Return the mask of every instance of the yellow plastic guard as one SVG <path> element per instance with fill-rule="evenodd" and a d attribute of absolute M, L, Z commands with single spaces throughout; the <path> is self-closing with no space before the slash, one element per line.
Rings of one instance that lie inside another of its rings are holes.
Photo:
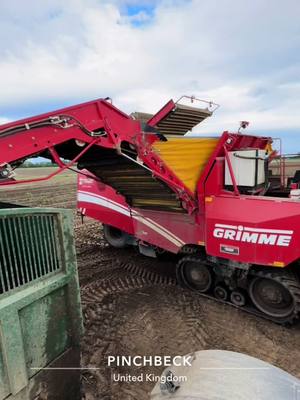
<path fill-rule="evenodd" d="M 193 137 L 173 138 L 168 137 L 168 141 L 155 142 L 153 145 L 155 151 L 165 163 L 184 183 L 192 192 L 195 192 L 197 183 L 202 171 L 214 150 L 218 142 L 219 138 L 197 138 Z"/>

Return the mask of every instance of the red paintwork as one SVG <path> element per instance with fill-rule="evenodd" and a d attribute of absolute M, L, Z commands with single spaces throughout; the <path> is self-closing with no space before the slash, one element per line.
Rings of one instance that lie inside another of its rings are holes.
<path fill-rule="evenodd" d="M 113 148 L 122 140 L 130 140 L 140 130 L 140 126 L 139 122 L 135 121 L 105 100 L 97 100 L 43 114 L 33 117 L 5 124 L 0 126 L 1 145 L 0 152 L 0 164 L 7 163 L 28 157 L 51 147 L 67 141 L 76 139 L 90 144 L 95 138 L 86 134 L 75 125 L 66 129 L 56 128 L 51 126 L 33 129 L 5 136 L 1 135 L 1 131 L 10 128 L 25 124 L 29 124 L 47 118 L 59 115 L 67 115 L 77 118 L 85 127 L 91 131 L 103 128 L 108 132 L 108 136 L 100 138 L 97 145 L 104 147 Z M 115 134 L 119 136 L 116 139 Z"/>
<path fill-rule="evenodd" d="M 152 173 L 170 185 L 186 205 L 187 209 L 190 213 L 197 207 L 192 194 L 170 169 L 166 166 L 152 150 L 151 144 L 159 138 L 152 133 L 143 134 L 140 124 L 105 100 L 100 99 L 29 118 L 6 124 L 0 126 L 0 138 L 1 142 L 0 153 L 0 165 L 20 160 L 39 153 L 50 148 L 55 155 L 55 146 L 71 141 L 80 141 L 92 145 L 108 148 L 120 149 L 121 142 L 128 142 L 136 146 L 140 159 L 154 172 Z M 104 130 L 108 135 L 100 137 L 91 136 L 78 127 L 77 121 L 71 119 L 66 128 L 50 126 L 32 129 L 8 135 L 3 134 L 3 130 L 33 123 L 48 118 L 63 115 L 73 117 L 80 121 L 88 130 L 95 131 Z M 71 163 L 66 165 L 61 162 L 56 174 L 73 165 L 76 159 L 72 159 Z M 20 183 L 28 183 L 48 179 L 55 174 L 48 177 L 16 182 Z"/>
<path fill-rule="evenodd" d="M 8 124 L 0 127 L 0 165 L 16 161 L 48 149 L 62 170 L 68 167 L 59 159 L 60 151 L 57 145 L 71 141 L 78 140 L 92 146 L 96 146 L 119 150 L 122 142 L 129 142 L 135 146 L 139 157 L 154 175 L 165 181 L 179 197 L 188 213 L 181 214 L 130 208 L 123 197 L 113 189 L 91 178 L 78 174 L 78 207 L 83 214 L 126 231 L 142 241 L 175 253 L 179 252 L 182 247 L 189 244 L 204 245 L 209 255 L 251 264 L 271 265 L 275 262 L 281 265 L 287 265 L 300 258 L 300 202 L 287 199 L 240 195 L 237 189 L 233 192 L 224 190 L 224 166 L 226 153 L 233 150 L 253 148 L 264 149 L 272 140 L 267 137 L 260 137 L 224 132 L 220 138 L 215 150 L 199 178 L 196 193 L 191 193 L 184 184 L 164 163 L 153 151 L 151 146 L 158 138 L 155 134 L 143 133 L 139 122 L 135 121 L 105 100 L 97 100 Z M 38 121 L 45 118 L 60 115 L 68 115 L 77 119 L 90 131 L 106 131 L 106 136 L 99 137 L 91 135 L 78 127 L 76 121 L 71 119 L 64 128 L 51 126 L 41 127 L 7 135 L 1 134 L 4 129 Z M 150 123 L 155 124 L 174 104 L 171 100 L 155 117 Z M 73 164 L 86 151 L 87 147 L 78 148 L 78 153 L 71 159 Z M 246 232 L 242 240 L 236 239 L 242 232 Z M 260 230 L 250 234 L 247 229 Z M 238 234 L 238 227 L 244 227 Z M 272 230 L 266 236 L 265 230 Z M 216 229 L 216 224 L 222 225 Z"/>
<path fill-rule="evenodd" d="M 166 116 L 173 110 L 174 110 L 176 106 L 173 100 L 171 100 L 159 110 L 152 118 L 147 121 L 147 124 L 152 127 L 154 127 Z"/>
<path fill-rule="evenodd" d="M 126 231 L 141 240 L 169 251 L 176 253 L 186 244 L 206 245 L 207 254 L 250 264 L 271 265 L 275 262 L 281 262 L 286 266 L 300 258 L 300 251 L 298 243 L 300 243 L 300 206 L 299 202 L 288 199 L 271 198 L 255 196 L 238 196 L 223 194 L 212 197 L 212 202 L 205 203 L 205 213 L 179 214 L 137 209 L 127 208 L 131 215 L 125 216 L 116 211 L 99 204 L 91 204 L 86 201 L 78 201 L 78 207 L 84 210 L 84 214 L 110 225 Z M 279 246 L 267 244 L 244 243 L 226 239 L 214 238 L 213 233 L 216 224 L 222 224 L 240 226 L 270 230 L 282 230 L 293 231 L 292 238 L 289 246 Z M 123 197 L 116 194 L 114 190 L 105 185 L 101 187 L 94 181 L 88 182 L 79 176 L 78 183 L 78 193 L 87 193 L 91 196 L 101 196 L 126 207 L 126 203 Z M 224 254 L 220 249 L 221 245 L 239 248 L 239 255 Z"/>
<path fill-rule="evenodd" d="M 300 258 L 300 203 L 289 199 L 283 199 L 253 196 L 246 196 L 236 197 L 224 195 L 213 197 L 212 202 L 206 203 L 206 246 L 208 254 L 230 259 L 241 262 L 265 265 L 271 265 L 275 262 L 281 262 L 287 265 Z M 293 231 L 291 241 L 289 246 L 283 246 L 248 243 L 221 238 L 217 240 L 213 235 L 215 224 L 219 224 L 248 227 L 254 229 Z M 231 246 L 237 246 L 239 249 L 239 255 L 230 255 L 220 252 L 220 245 Z"/>
<path fill-rule="evenodd" d="M 49 147 L 49 151 L 52 155 L 54 160 L 57 164 L 59 168 L 55 171 L 48 175 L 44 177 L 37 178 L 31 179 L 15 180 L 8 182 L 4 182 L 0 183 L 0 185 L 10 185 L 38 182 L 45 181 L 50 179 L 62 172 L 71 167 L 79 160 L 81 156 L 87 152 L 93 145 L 97 145 L 99 139 L 97 138 L 88 143 L 87 145 L 73 160 L 67 163 L 64 163 L 59 157 L 53 146 Z"/>
<path fill-rule="evenodd" d="M 131 234 L 134 234 L 133 223 L 132 219 L 130 215 L 130 210 L 123 196 L 116 194 L 115 190 L 108 186 L 91 178 L 89 178 L 83 175 L 78 175 L 78 189 L 77 194 L 78 208 L 82 214 L 98 220 L 101 219 L 101 222 L 114 226 Z M 84 174 L 89 172 L 84 170 Z"/>
<path fill-rule="evenodd" d="M 97 219 L 102 222 L 116 227 L 129 233 L 141 240 L 175 253 L 186 243 L 198 243 L 194 240 L 204 240 L 204 223 L 200 224 L 196 223 L 196 214 L 190 215 L 186 214 L 168 213 L 134 208 L 130 208 L 125 201 L 123 196 L 117 194 L 111 187 L 79 175 L 78 178 L 78 207 L 84 215 Z"/>

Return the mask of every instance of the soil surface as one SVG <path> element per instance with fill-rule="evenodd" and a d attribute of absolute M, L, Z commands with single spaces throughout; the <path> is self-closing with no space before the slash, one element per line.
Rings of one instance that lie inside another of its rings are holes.
<path fill-rule="evenodd" d="M 282 327 L 228 306 L 221 305 L 187 290 L 181 289 L 176 283 L 174 272 L 174 260 L 160 261 L 139 255 L 133 248 L 118 250 L 109 247 L 104 241 L 100 223 L 85 218 L 83 225 L 75 210 L 75 201 L 76 189 L 74 181 L 70 178 L 65 182 L 60 181 L 28 187 L 20 186 L 16 189 L 0 192 L 0 201 L 7 201 L 32 206 L 44 206 L 73 208 L 75 217 L 75 233 L 85 328 L 85 333 L 82 342 L 82 366 L 93 368 L 82 372 L 83 400 L 147 400 L 155 382 L 114 382 L 112 378 L 115 373 L 135 375 L 150 373 L 158 375 L 162 372 L 163 367 L 108 367 L 108 356 L 163 355 L 169 356 L 182 355 L 202 349 L 222 349 L 242 352 L 273 364 L 300 378 L 300 325 L 289 328 Z"/>

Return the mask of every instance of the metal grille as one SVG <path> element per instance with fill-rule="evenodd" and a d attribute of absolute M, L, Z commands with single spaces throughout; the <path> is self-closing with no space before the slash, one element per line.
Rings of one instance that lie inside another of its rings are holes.
<path fill-rule="evenodd" d="M 55 216 L 50 214 L 46 215 L 40 214 L 28 215 L 0 217 L 0 294 L 13 290 L 38 279 L 61 269 L 61 263 L 58 239 L 57 220 Z"/>
<path fill-rule="evenodd" d="M 183 135 L 189 131 L 201 122 L 213 114 L 207 109 L 203 109 L 186 106 L 181 104 L 177 104 L 175 110 L 170 113 L 157 123 L 157 127 L 160 133 L 164 135 Z"/>

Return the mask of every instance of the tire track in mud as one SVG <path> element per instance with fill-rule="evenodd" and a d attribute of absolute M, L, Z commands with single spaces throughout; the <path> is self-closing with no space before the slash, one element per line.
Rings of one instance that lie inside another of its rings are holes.
<path fill-rule="evenodd" d="M 88 356 L 87 351 L 85 360 L 89 363 L 99 360 L 105 361 L 109 355 L 120 353 L 125 355 L 131 354 L 157 354 L 157 344 L 160 340 L 162 345 L 158 352 L 165 355 L 169 355 L 170 343 L 165 346 L 164 342 L 172 342 L 174 346 L 173 355 L 177 355 L 181 345 L 189 339 L 189 347 L 181 350 L 181 355 L 191 351 L 190 346 L 194 350 L 206 347 L 208 334 L 199 320 L 199 300 L 197 296 L 192 299 L 190 293 L 178 288 L 175 277 L 165 272 L 163 268 L 158 268 L 156 261 L 153 265 L 153 261 L 135 254 L 135 262 L 121 261 L 132 251 L 123 251 L 117 252 L 109 247 L 110 252 L 116 254 L 119 259 L 109 265 L 109 258 L 101 262 L 100 271 L 96 272 L 97 280 L 84 283 L 82 289 L 82 299 L 85 321 L 93 320 L 93 325 L 87 324 L 86 328 L 89 332 L 88 338 L 101 335 L 101 340 L 96 345 L 96 359 L 95 354 Z M 147 393 L 153 385 L 148 383 L 142 386 L 123 384 L 111 382 L 111 373 L 116 372 L 104 366 L 100 370 L 92 373 L 93 379 L 93 396 L 97 393 L 112 399 L 148 399 Z M 165 296 L 156 296 L 159 305 L 150 308 L 147 304 L 152 296 L 152 292 L 162 292 Z M 88 399 L 91 394 L 91 387 L 83 378 L 83 383 Z M 90 339 L 82 342 L 84 348 L 90 347 L 91 343 Z M 160 374 L 162 369 L 150 370 L 144 372 Z M 174 338 L 170 337 L 170 326 L 176 333 Z M 136 317 L 133 322 L 131 313 L 127 312 L 132 308 Z M 135 374 L 139 372 L 131 369 L 125 373 Z M 107 273 L 104 264 L 113 269 Z M 90 263 L 83 269 L 91 271 Z M 161 327 L 164 329 L 163 341 L 161 335 Z M 93 259 L 93 267 L 98 264 Z M 100 318 L 95 315 L 104 313 Z M 136 343 L 139 343 L 139 349 L 136 349 Z M 165 321 L 169 327 L 164 327 Z M 107 384 L 103 386 L 103 379 Z M 95 342 L 92 350 L 95 350 Z"/>
<path fill-rule="evenodd" d="M 144 271 L 141 276 L 132 276 L 124 273 L 124 266 L 126 272 L 126 265 L 124 265 L 107 274 L 104 279 L 99 282 L 85 286 L 82 290 L 82 298 L 83 304 L 90 304 L 96 302 L 101 302 L 106 296 L 111 295 L 121 294 L 121 293 L 142 288 L 150 287 L 158 285 L 161 286 L 174 286 L 176 283 L 173 278 L 161 276 L 150 271 Z"/>
<path fill-rule="evenodd" d="M 67 183 L 63 185 L 59 184 L 42 184 L 39 186 L 28 186 L 16 187 L 12 189 L 7 188 L 4 192 L 3 188 L 0 192 L 0 197 L 1 201 L 8 202 L 31 207 L 46 207 L 69 208 L 75 208 L 76 202 L 76 185 Z"/>

